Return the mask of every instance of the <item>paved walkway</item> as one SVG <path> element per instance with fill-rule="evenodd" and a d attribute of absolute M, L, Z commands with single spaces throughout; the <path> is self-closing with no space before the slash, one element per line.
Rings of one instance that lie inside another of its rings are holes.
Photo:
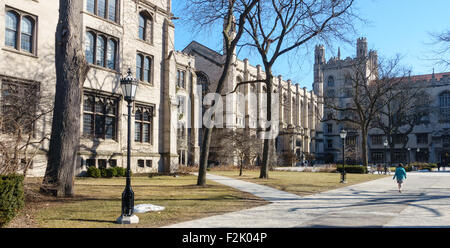
<path fill-rule="evenodd" d="M 166 226 L 172 228 L 214 228 L 218 227 L 227 228 L 255 228 L 272 227 L 276 228 L 287 227 L 450 227 L 450 172 L 430 172 L 426 173 L 410 172 L 404 186 L 402 194 L 398 192 L 396 182 L 389 177 L 303 197 L 264 186 L 239 180 L 208 174 L 206 178 L 253 194 L 273 203 L 253 208 Z"/>

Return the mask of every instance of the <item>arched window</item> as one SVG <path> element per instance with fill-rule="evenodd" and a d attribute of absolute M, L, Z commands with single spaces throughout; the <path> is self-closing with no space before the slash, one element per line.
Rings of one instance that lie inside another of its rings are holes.
<path fill-rule="evenodd" d="M 21 51 L 34 54 L 35 52 L 35 32 L 36 18 L 18 10 L 10 10 L 6 12 L 5 29 L 5 45 Z"/>
<path fill-rule="evenodd" d="M 204 73 L 200 71 L 198 71 L 196 72 L 197 80 L 197 85 L 200 85 L 202 89 L 202 96 L 205 96 L 208 92 L 209 94 L 209 81 L 208 76 Z"/>
<path fill-rule="evenodd" d="M 17 48 L 17 43 L 18 23 L 19 17 L 15 12 L 11 11 L 8 11 L 6 15 L 6 30 L 5 45 L 10 47 Z"/>
<path fill-rule="evenodd" d="M 105 52 L 106 42 L 106 38 L 100 35 L 100 36 L 97 37 L 97 42 L 96 59 L 96 64 L 103 67 L 105 66 Z"/>
<path fill-rule="evenodd" d="M 94 63 L 94 59 L 95 43 L 95 34 L 94 34 L 91 32 L 87 32 L 86 37 L 86 50 L 85 52 L 88 63 Z"/>
<path fill-rule="evenodd" d="M 139 39 L 152 43 L 152 34 L 153 24 L 152 17 L 148 12 L 144 11 L 139 14 L 139 32 L 138 30 Z"/>
<path fill-rule="evenodd" d="M 328 86 L 333 87 L 334 85 L 334 77 L 333 76 L 329 76 L 327 82 Z"/>
<path fill-rule="evenodd" d="M 117 46 L 115 41 L 113 40 L 108 40 L 107 55 L 107 68 L 115 70 L 116 68 L 116 48 Z"/>

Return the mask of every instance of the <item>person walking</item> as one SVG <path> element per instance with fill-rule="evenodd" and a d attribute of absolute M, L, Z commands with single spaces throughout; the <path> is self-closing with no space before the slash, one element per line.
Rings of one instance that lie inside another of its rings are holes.
<path fill-rule="evenodd" d="M 406 172 L 404 168 L 402 163 L 399 163 L 398 167 L 396 169 L 393 179 L 393 181 L 396 177 L 397 179 L 399 193 L 401 193 L 401 187 L 404 180 L 405 178 L 406 180 Z"/>

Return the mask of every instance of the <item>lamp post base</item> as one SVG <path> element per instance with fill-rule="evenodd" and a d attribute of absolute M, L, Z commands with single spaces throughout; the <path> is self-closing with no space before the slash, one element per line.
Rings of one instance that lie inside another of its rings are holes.
<path fill-rule="evenodd" d="M 139 223 L 139 219 L 138 216 L 134 215 L 130 216 L 121 215 L 117 220 L 117 223 L 120 224 L 137 224 Z"/>

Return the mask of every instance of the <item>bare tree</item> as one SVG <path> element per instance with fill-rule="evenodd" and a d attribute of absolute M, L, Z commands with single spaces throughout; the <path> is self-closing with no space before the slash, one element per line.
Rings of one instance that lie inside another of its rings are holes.
<path fill-rule="evenodd" d="M 41 192 L 51 194 L 55 196 L 73 196 L 74 173 L 79 146 L 80 132 L 80 124 L 82 87 L 87 75 L 89 68 L 82 47 L 82 19 L 81 13 L 83 9 L 83 1 L 73 0 L 59 0 L 59 18 L 55 36 L 56 87 L 51 136 L 49 148 L 47 169 L 45 175 L 41 188 Z"/>
<path fill-rule="evenodd" d="M 363 165 L 367 167 L 368 161 L 368 133 L 374 122 L 391 98 L 385 97 L 389 92 L 393 92 L 399 80 L 399 64 L 400 58 L 397 56 L 396 58 L 382 62 L 370 62 L 367 57 L 356 58 L 352 67 L 352 73 L 345 76 L 351 84 L 346 90 L 350 90 L 351 94 L 347 102 L 342 101 L 335 95 L 326 95 L 324 98 L 324 105 L 327 110 L 324 121 L 332 120 L 342 124 L 344 128 L 359 131 L 361 135 L 362 144 L 361 151 Z"/>
<path fill-rule="evenodd" d="M 433 33 L 431 34 L 432 40 L 433 40 L 431 44 L 437 47 L 436 49 L 432 51 L 432 55 L 433 57 L 431 60 L 435 61 L 437 65 L 441 66 L 445 69 L 449 68 L 450 64 L 450 29 L 445 31 L 441 33 Z"/>
<path fill-rule="evenodd" d="M 426 91 L 424 85 L 410 81 L 409 72 L 405 71 L 402 75 L 393 79 L 394 81 L 393 87 L 387 88 L 389 89 L 382 98 L 384 105 L 374 120 L 372 127 L 382 130 L 386 136 L 391 154 L 396 142 L 400 142 L 402 146 L 402 149 L 405 149 L 408 142 L 408 135 L 413 131 L 416 126 L 429 122 L 428 118 L 427 118 L 432 111 L 429 106 L 431 106 L 431 97 Z M 394 141 L 394 139 L 395 136 L 399 137 Z"/>
<path fill-rule="evenodd" d="M 216 153 L 216 154 L 220 160 L 226 163 L 232 163 L 235 161 L 232 161 L 234 157 L 238 157 L 239 171 L 239 176 L 242 176 L 244 166 L 248 166 L 251 165 L 251 161 L 253 161 L 257 158 L 260 153 L 262 144 L 260 139 L 256 135 L 252 135 L 245 133 L 244 129 L 239 129 L 234 130 L 228 129 L 223 129 L 218 132 L 214 135 L 215 140 L 217 140 L 219 148 Z"/>
<path fill-rule="evenodd" d="M 223 87 L 228 74 L 230 67 L 233 62 L 235 49 L 244 32 L 244 26 L 247 15 L 259 0 L 222 0 L 218 1 L 214 0 L 192 0 L 187 2 L 188 10 L 192 15 L 189 19 L 204 27 L 213 23 L 225 21 L 225 22 L 222 32 L 224 40 L 224 48 L 226 52 L 225 56 L 225 60 L 223 64 L 223 70 L 218 82 L 215 92 L 219 94 L 222 93 Z M 213 128 L 205 127 L 200 156 L 199 172 L 198 175 L 197 185 L 202 186 L 206 184 L 206 171 Z M 237 20 L 235 20 L 235 15 L 237 16 Z"/>
<path fill-rule="evenodd" d="M 52 110 L 52 103 L 46 93 L 41 91 L 39 84 L 32 82 L 24 82 L 8 81 L 3 81 L 2 94 L 0 101 L 1 110 L 0 121 L 0 174 L 7 175 L 22 172 L 25 177 L 28 170 L 32 165 L 33 159 L 42 148 L 43 142 L 49 138 L 48 134 L 36 135 L 36 127 L 41 119 Z"/>
<path fill-rule="evenodd" d="M 250 37 L 249 41 L 245 44 L 257 50 L 261 57 L 264 66 L 265 74 L 265 78 L 264 82 L 267 89 L 267 120 L 270 122 L 272 118 L 272 114 L 270 106 L 272 102 L 273 82 L 274 78 L 272 68 L 275 63 L 284 55 L 302 46 L 313 38 L 318 37 L 324 39 L 332 37 L 344 39 L 344 34 L 353 29 L 352 21 L 356 18 L 352 11 L 353 0 L 340 0 L 332 1 L 312 0 L 308 1 L 298 0 L 272 0 L 270 1 L 259 1 L 247 16 L 246 32 Z M 261 167 L 260 178 L 268 178 L 268 172 L 270 157 L 269 151 L 274 145 L 273 139 L 268 138 L 264 139 L 263 158 Z M 272 126 L 265 128 L 266 133 L 270 133 Z M 239 84 L 247 83 L 246 81 Z"/>

